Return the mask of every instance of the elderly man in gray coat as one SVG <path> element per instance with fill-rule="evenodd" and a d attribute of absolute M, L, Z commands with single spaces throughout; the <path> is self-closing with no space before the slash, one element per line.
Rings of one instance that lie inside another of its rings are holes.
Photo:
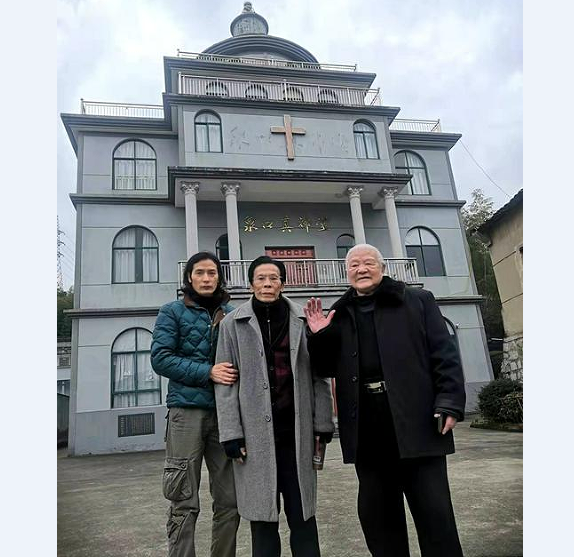
<path fill-rule="evenodd" d="M 284 263 L 263 255 L 252 263 L 248 272 L 253 298 L 226 316 L 221 323 L 216 362 L 232 362 L 240 377 L 233 385 L 215 385 L 220 440 L 233 463 L 239 515 L 250 521 L 253 557 L 280 557 L 281 551 L 278 524 L 281 494 L 290 531 L 291 552 L 294 557 L 320 557 L 316 520 L 316 472 L 313 467 L 314 442 L 330 442 L 334 428 L 332 399 L 329 380 L 321 379 L 312 373 L 307 349 L 303 308 L 282 295 L 286 274 Z"/>

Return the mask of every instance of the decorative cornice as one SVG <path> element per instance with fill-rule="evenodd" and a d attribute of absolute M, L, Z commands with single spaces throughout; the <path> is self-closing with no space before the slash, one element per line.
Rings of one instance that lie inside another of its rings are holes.
<path fill-rule="evenodd" d="M 177 139 L 177 133 L 172 131 L 169 115 L 164 108 L 164 116 L 167 114 L 168 118 L 159 119 L 151 118 L 123 117 L 62 113 L 60 115 L 73 148 L 77 155 L 77 132 L 86 130 L 110 133 L 119 133 L 127 135 L 132 134 L 137 135 L 144 133 L 149 137 L 149 133 L 156 133 L 162 137 L 171 136 Z"/>
<path fill-rule="evenodd" d="M 191 194 L 195 194 L 196 196 L 199 191 L 200 187 L 200 183 L 198 182 L 182 182 L 180 186 L 180 189 L 184 195 Z"/>
<path fill-rule="evenodd" d="M 395 173 L 354 172 L 342 171 L 304 170 L 269 169 L 214 167 L 181 167 L 168 167 L 168 179 L 170 184 L 174 183 L 176 179 L 198 180 L 203 179 L 220 179 L 222 183 L 237 182 L 244 180 L 261 180 L 265 181 L 272 180 L 318 182 L 343 182 L 384 185 L 403 187 L 410 181 L 410 175 Z"/>
<path fill-rule="evenodd" d="M 69 196 L 74 206 L 85 204 L 123 205 L 130 204 L 158 205 L 165 204 L 173 204 L 173 197 L 169 195 L 156 196 L 130 195 L 129 196 L 124 194 L 116 195 L 86 194 L 76 194 L 72 193 Z"/>
<path fill-rule="evenodd" d="M 452 200 L 430 199 L 414 199 L 412 200 L 398 197 L 394 199 L 397 206 L 408 207 L 438 207 L 436 206 L 461 208 L 465 205 L 466 201 L 462 200 Z"/>
<path fill-rule="evenodd" d="M 453 147 L 462 136 L 461 134 L 436 132 L 419 132 L 399 130 L 390 130 L 390 134 L 393 147 L 424 147 L 445 148 L 449 150 Z"/>
<path fill-rule="evenodd" d="M 160 307 L 143 307 L 139 308 L 83 308 L 67 310 L 63 311 L 73 319 L 86 318 L 119 317 L 150 316 L 156 316 L 159 312 Z"/>
<path fill-rule="evenodd" d="M 484 302 L 484 296 L 478 295 L 469 295 L 467 296 L 436 296 L 436 300 L 438 303 L 443 305 L 466 304 L 470 303 L 477 304 Z"/>

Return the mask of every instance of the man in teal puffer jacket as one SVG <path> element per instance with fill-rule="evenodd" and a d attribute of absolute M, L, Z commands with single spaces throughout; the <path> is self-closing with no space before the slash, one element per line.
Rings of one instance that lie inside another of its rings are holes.
<path fill-rule="evenodd" d="M 225 291 L 221 264 L 216 256 L 209 252 L 200 252 L 189 258 L 184 271 L 184 299 L 171 302 L 161 308 L 155 324 L 151 349 L 151 363 L 155 372 L 169 379 L 167 401 L 166 455 L 163 478 L 163 494 L 171 502 L 168 514 L 167 531 L 170 557 L 195 557 L 195 526 L 199 510 L 199 487 L 203 457 L 208 467 L 210 488 L 213 500 L 213 511 L 211 557 L 235 557 L 236 534 L 239 523 L 232 466 L 220 444 L 215 405 L 213 383 L 232 385 L 237 379 L 237 371 L 228 361 L 214 365 L 219 325 L 222 318 L 234 308 L 228 304 L 229 296 Z"/>

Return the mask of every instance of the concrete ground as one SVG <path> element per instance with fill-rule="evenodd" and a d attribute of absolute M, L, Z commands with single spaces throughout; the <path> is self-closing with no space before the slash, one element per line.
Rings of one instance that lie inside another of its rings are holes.
<path fill-rule="evenodd" d="M 164 455 L 162 451 L 69 458 L 64 448 L 58 451 L 58 556 L 63 557 L 162 557 L 167 555 L 165 528 L 167 503 L 161 494 L 161 478 Z M 456 438 L 457 453 L 448 458 L 451 490 L 462 546 L 466 557 L 522 557 L 522 434 L 469 428 L 470 420 L 457 425 Z M 369 557 L 356 514 L 357 483 L 353 465 L 343 465 L 338 438 L 328 446 L 325 469 L 319 473 L 317 521 L 323 557 Z M 210 501 L 206 471 L 204 466 L 201 493 L 201 506 L 196 535 L 197 557 L 209 557 L 210 531 Z M 250 535 L 248 523 L 242 519 L 238 534 L 237 557 L 250 557 Z M 409 515 L 409 525 L 412 557 L 420 557 L 415 531 Z M 283 555 L 290 555 L 285 518 L 281 514 Z"/>

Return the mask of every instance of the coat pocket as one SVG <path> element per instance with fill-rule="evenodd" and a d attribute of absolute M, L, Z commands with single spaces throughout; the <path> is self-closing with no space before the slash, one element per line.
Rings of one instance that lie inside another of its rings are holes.
<path fill-rule="evenodd" d="M 192 494 L 192 488 L 188 471 L 189 461 L 185 458 L 172 458 L 165 458 L 162 487 L 163 487 L 163 494 L 166 499 L 173 501 L 179 501 L 191 498 Z"/>

